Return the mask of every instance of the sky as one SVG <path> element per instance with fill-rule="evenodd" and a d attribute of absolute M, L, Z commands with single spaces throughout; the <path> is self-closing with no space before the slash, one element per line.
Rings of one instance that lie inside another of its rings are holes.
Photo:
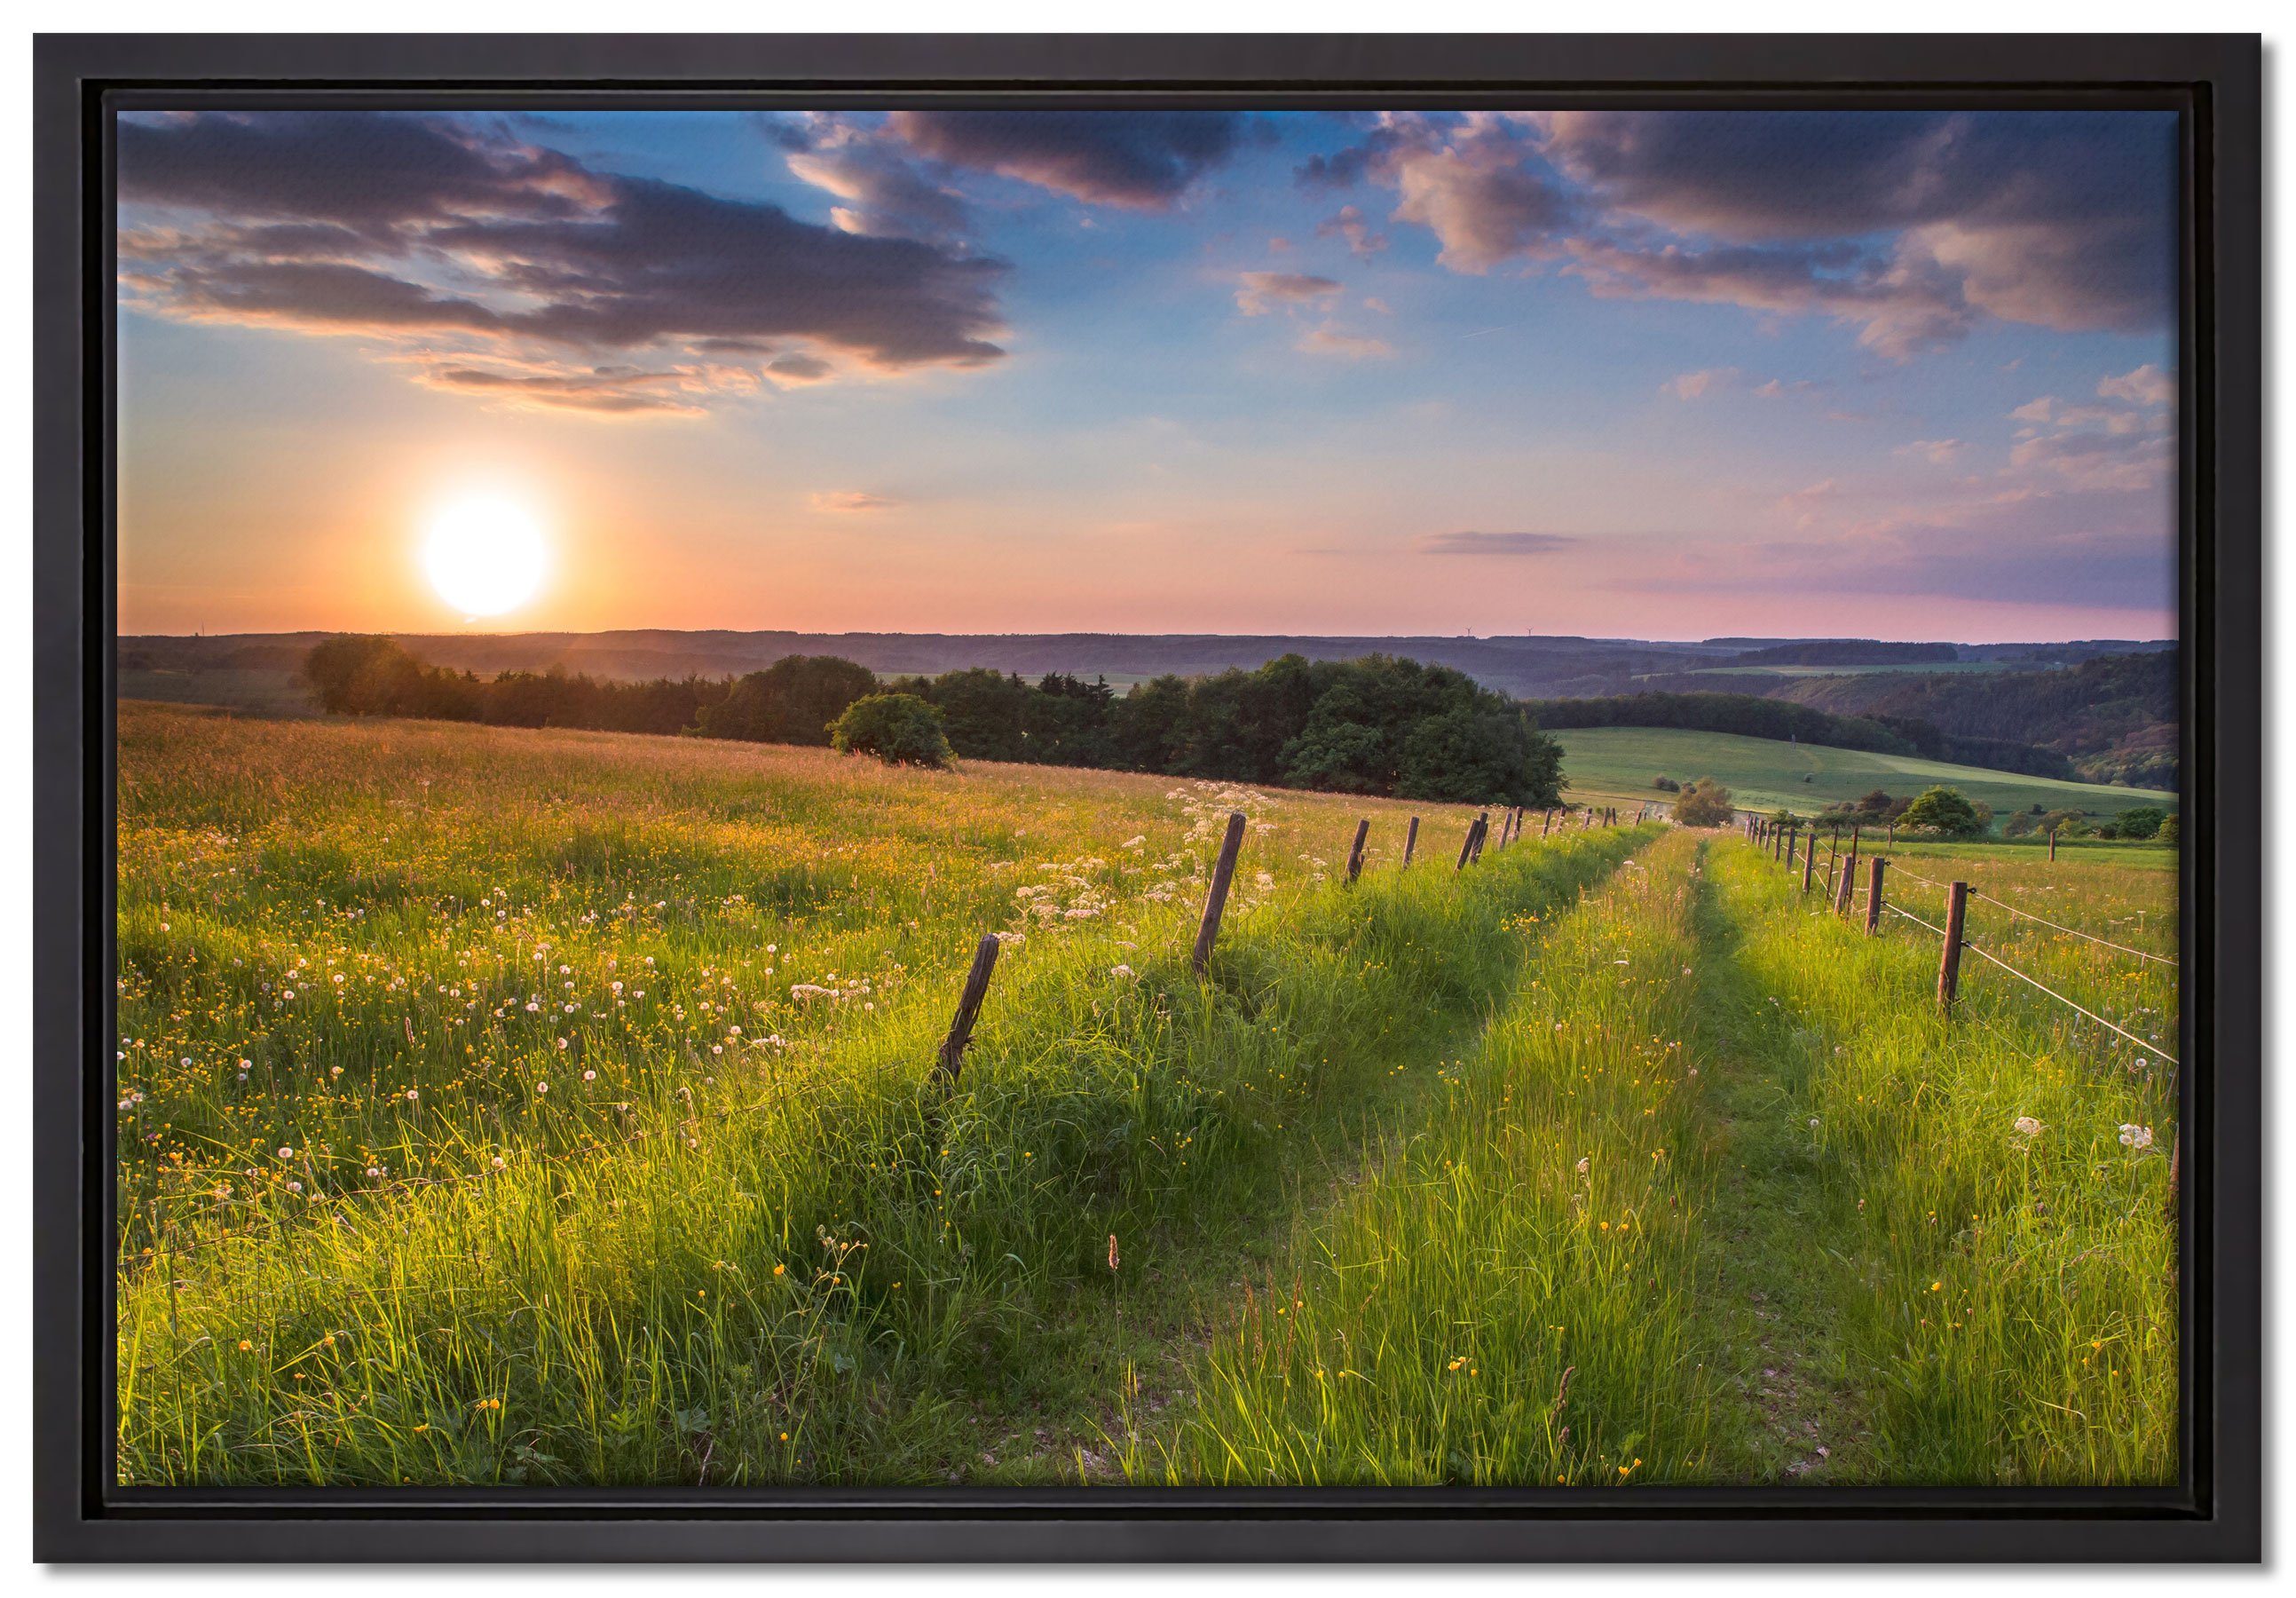
<path fill-rule="evenodd" d="M 120 631 L 734 630 L 1873 637 L 1975 641 L 2174 636 L 2177 121 L 2160 112 L 913 111 L 844 112 L 131 112 L 118 126 Z M 526 603 L 475 619 L 444 598 L 424 564 L 430 529 L 470 504 L 513 506 L 540 529 L 547 563 Z"/>

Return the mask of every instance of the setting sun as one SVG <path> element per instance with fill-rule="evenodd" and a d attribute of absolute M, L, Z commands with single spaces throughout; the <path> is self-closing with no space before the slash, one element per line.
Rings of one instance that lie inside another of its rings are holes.
<path fill-rule="evenodd" d="M 538 591 L 548 564 L 548 548 L 538 521 L 527 507 L 505 498 L 489 497 L 461 499 L 445 507 L 432 519 L 422 553 L 423 566 L 434 588 L 442 599 L 468 617 L 500 615 L 526 603 Z"/>

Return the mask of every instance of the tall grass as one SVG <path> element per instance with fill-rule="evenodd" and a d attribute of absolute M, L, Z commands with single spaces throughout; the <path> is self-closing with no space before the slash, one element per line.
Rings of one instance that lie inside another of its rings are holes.
<path fill-rule="evenodd" d="M 1241 1294 L 1236 1315 L 1198 1370 L 1191 1404 L 1155 1437 L 1134 1442 L 1126 1462 L 1136 1478 L 1183 1483 L 1580 1484 L 1697 1478 L 1705 1472 L 1713 1418 L 1711 1384 L 1688 1330 L 1697 1199 L 1705 1188 L 1692 1050 L 1694 836 L 1673 833 L 1547 931 L 1538 963 L 1473 1050 L 1445 1069 L 1443 1112 L 1422 1130 L 1375 1148 L 1362 1182 L 1330 1213 L 1302 1217 L 1289 1261 Z"/>
<path fill-rule="evenodd" d="M 2176 1472 L 2177 1360 L 2174 1230 L 2166 1198 L 2174 1105 L 2168 1074 L 2070 1030 L 2007 976 L 1971 960 L 1950 1023 L 1934 1003 L 1937 941 L 1898 920 L 1880 937 L 1822 910 L 1766 855 L 1735 842 L 1716 846 L 1714 871 L 1735 959 L 1770 1013 L 1743 1045 L 1776 1060 L 1807 1110 L 1812 1159 L 1832 1197 L 1808 1260 L 1841 1304 L 1851 1374 L 1866 1398 L 1857 1474 L 1898 1483 L 2091 1484 L 2164 1482 Z M 2115 885 L 2060 864 L 2050 901 L 2067 925 L 2106 925 Z M 2043 950 L 2037 935 L 2014 959 L 2097 971 L 2095 949 Z"/>
<path fill-rule="evenodd" d="M 1444 855 L 1465 817 L 1429 808 L 1420 866 L 1394 870 L 1403 806 L 1005 767 L 936 778 L 816 756 L 599 735 L 238 723 L 142 711 L 122 720 L 119 1475 L 135 1483 L 933 1481 L 1088 1474 L 1127 1371 L 1177 1336 L 1201 1281 L 1225 1281 L 1309 1174 L 1349 1150 L 1512 982 L 1541 927 L 1647 835 L 1598 832 L 1496 850 L 1459 876 Z M 1256 818 L 1211 980 L 1191 976 L 1185 955 L 1217 820 L 1233 804 Z M 953 1093 L 926 1072 L 973 935 L 1011 933 L 973 1050 Z M 1328 867 L 1365 811 L 1382 847 L 1352 888 Z"/>

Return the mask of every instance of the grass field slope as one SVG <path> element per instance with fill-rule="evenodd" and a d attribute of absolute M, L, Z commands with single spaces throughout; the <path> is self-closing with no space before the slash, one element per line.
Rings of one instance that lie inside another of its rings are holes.
<path fill-rule="evenodd" d="M 1376 1126 L 1407 1125 L 1439 1101 L 1438 1075 L 1534 953 L 1542 927 L 1649 834 L 1597 830 L 1492 850 L 1467 872 L 1452 869 L 1469 812 L 1425 806 L 1417 864 L 1398 869 L 1406 807 L 1035 767 L 903 772 L 820 751 L 408 723 L 257 722 L 130 705 L 121 716 L 119 1032 L 119 1475 L 128 1482 L 939 1481 L 1092 1478 L 1128 1370 L 1152 1370 L 1227 1303 L 1230 1282 L 1292 1205 L 1333 1184 Z M 1004 943 L 973 1049 L 952 1092 L 929 1073 L 966 962 L 984 931 Z M 1231 809 L 1252 819 L 1210 979 L 1186 960 L 1212 851 Z M 1374 820 L 1364 879 L 1341 880 L 1356 819 Z"/>
<path fill-rule="evenodd" d="M 1853 799 L 1879 787 L 1896 796 L 1910 796 L 1932 785 L 1950 786 L 2002 815 L 2038 803 L 2048 809 L 2070 808 L 2109 816 L 2141 805 L 2177 806 L 2174 793 L 2057 780 L 1922 759 L 1727 734 L 1669 729 L 1600 728 L 1554 731 L 1565 751 L 1566 796 L 1583 803 L 1590 795 L 1641 801 L 1665 797 L 1651 787 L 1660 774 L 1684 782 L 1709 776 L 1718 778 L 1744 809 L 1787 808 L 1807 814 L 1840 800 Z"/>
<path fill-rule="evenodd" d="M 2176 877 L 2148 856 L 1923 844 L 1892 855 L 1890 914 L 1875 935 L 1737 836 L 1650 826 L 1530 833 L 1456 868 L 1470 811 L 1030 766 L 922 772 L 787 747 L 408 722 L 258 721 L 132 704 L 120 717 L 116 1215 L 119 1479 L 134 1484 L 1466 1483 L 1626 1487 L 1649 1482 L 2140 1483 L 2173 1477 L 2177 1430 L 2173 1199 Z M 1932 899 L 1969 881 L 1971 943 L 2128 1031 L 2117 1034 L 1972 954 L 1950 1017 L 1936 1002 Z M 1249 818 L 1236 894 L 1207 974 L 1188 959 L 1209 868 L 1228 813 Z M 984 932 L 1001 951 L 972 1047 L 954 1083 L 931 1069 L 966 965 Z M 1373 845 L 1361 879 L 1346 881 L 1347 844 L 1367 816 Z"/>

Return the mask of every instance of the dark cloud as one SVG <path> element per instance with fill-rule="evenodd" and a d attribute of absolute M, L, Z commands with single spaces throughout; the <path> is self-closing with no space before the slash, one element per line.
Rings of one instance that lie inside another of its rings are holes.
<path fill-rule="evenodd" d="M 1907 284 L 1923 277 L 1972 312 L 2063 329 L 2160 327 L 2172 317 L 2175 287 L 2177 132 L 2173 117 L 2128 112 L 1557 112 L 1546 117 L 1548 160 L 1597 194 L 1605 207 L 1683 234 L 1746 245 L 1896 235 L 1885 251 L 1891 269 Z M 1890 298 L 1891 284 L 1878 283 L 1869 297 Z"/>
<path fill-rule="evenodd" d="M 568 343 L 621 348 L 665 338 L 801 336 L 857 351 L 878 366 L 898 367 L 933 363 L 978 367 L 998 358 L 1004 350 L 981 336 L 999 328 L 992 286 L 1006 268 L 993 258 L 959 257 L 919 241 L 849 234 L 801 221 L 769 203 L 729 200 L 650 178 L 610 178 L 611 203 L 572 221 L 475 218 L 433 228 L 425 236 L 431 246 L 471 259 L 511 260 L 523 267 L 521 286 L 572 290 L 507 320 L 521 333 Z"/>
<path fill-rule="evenodd" d="M 1572 536 L 1526 531 L 1458 531 L 1422 535 L 1414 545 L 1419 553 L 1427 555 L 1524 556 L 1550 554 L 1581 541 Z"/>
<path fill-rule="evenodd" d="M 2175 119 L 2152 112 L 1608 111 L 1388 113 L 1364 126 L 1355 144 L 1297 168 L 1296 180 L 1312 189 L 1372 182 L 1397 192 L 1392 218 L 1430 228 L 1451 268 L 1481 274 L 1505 261 L 1563 258 L 1601 294 L 1732 303 L 1761 312 L 1826 315 L 1856 327 L 1866 346 L 1895 359 L 1957 340 L 1986 316 L 2065 330 L 2163 328 L 2174 315 L 2177 202 Z"/>
<path fill-rule="evenodd" d="M 832 368 L 803 346 L 845 351 L 878 369 L 983 366 L 1002 358 L 997 288 L 1005 263 L 930 240 L 818 226 L 765 202 L 728 199 L 658 180 L 593 172 L 570 158 L 459 122 L 365 113 L 209 114 L 123 124 L 122 195 L 139 213 L 121 235 L 121 282 L 127 302 L 160 315 L 257 323 L 393 340 L 424 334 L 462 339 L 466 351 L 558 368 L 496 381 L 485 362 L 425 373 L 433 387 L 533 397 L 593 409 L 660 409 L 659 395 L 628 377 L 602 382 L 599 353 L 659 350 L 688 388 L 719 393 L 755 390 L 755 369 L 709 363 L 714 357 L 779 352 L 782 378 L 816 381 Z"/>
<path fill-rule="evenodd" d="M 832 210 L 832 218 L 843 231 L 962 243 L 970 231 L 970 213 L 962 198 L 946 184 L 935 181 L 904 154 L 905 147 L 895 138 L 824 114 L 816 119 L 809 140 L 785 158 L 791 174 L 845 202 Z"/>
<path fill-rule="evenodd" d="M 784 382 L 800 383 L 817 382 L 828 377 L 833 370 L 832 364 L 816 357 L 800 354 L 783 355 L 769 362 L 766 369 L 768 375 Z"/>
<path fill-rule="evenodd" d="M 1204 173 L 1226 161 L 1243 140 L 1244 118 L 1226 111 L 900 111 L 889 118 L 890 130 L 922 156 L 955 166 L 994 172 L 1091 202 L 1147 210 L 1165 209 L 1175 203 Z"/>
<path fill-rule="evenodd" d="M 119 199 L 197 209 L 238 219 L 330 223 L 373 238 L 395 238 L 402 227 L 477 212 L 563 216 L 594 196 L 594 179 L 571 160 L 550 152 L 488 140 L 453 119 L 371 111 L 208 113 L 154 119 L 120 119 L 115 136 Z"/>

